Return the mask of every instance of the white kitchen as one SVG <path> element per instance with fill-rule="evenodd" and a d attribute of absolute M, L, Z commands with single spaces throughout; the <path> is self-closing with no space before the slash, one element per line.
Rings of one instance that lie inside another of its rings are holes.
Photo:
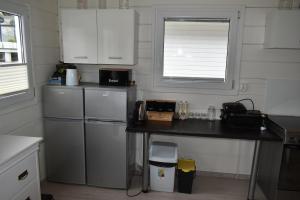
<path fill-rule="evenodd" d="M 300 0 L 75 0 L 0 0 L 0 199 L 34 200 L 103 199 L 227 199 L 292 200 L 300 198 L 299 154 L 300 138 Z M 182 192 L 182 175 L 188 175 L 180 163 L 188 161 L 194 165 L 189 192 Z M 166 154 L 160 153 L 153 157 L 155 144 L 174 149 L 174 161 L 164 163 L 157 158 Z M 171 165 L 173 170 L 171 180 L 166 181 Z"/>

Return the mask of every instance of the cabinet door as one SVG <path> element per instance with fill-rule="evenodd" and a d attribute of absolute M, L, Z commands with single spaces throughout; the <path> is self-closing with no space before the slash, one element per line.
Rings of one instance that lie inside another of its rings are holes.
<path fill-rule="evenodd" d="M 45 119 L 44 123 L 45 129 L 45 138 L 47 179 L 51 181 L 61 182 L 68 183 L 85 184 L 85 163 L 84 126 L 84 122 L 81 120 Z"/>
<path fill-rule="evenodd" d="M 68 87 L 62 86 L 64 87 L 56 86 L 45 86 L 43 89 L 43 106 L 44 116 L 47 117 L 61 118 L 76 119 L 83 119 L 84 114 L 83 95 L 83 89 L 79 87 Z"/>
<path fill-rule="evenodd" d="M 35 180 L 28 184 L 23 190 L 14 197 L 13 196 L 13 200 L 41 200 L 41 196 L 39 190 L 39 184 L 41 184 L 37 181 L 39 180 Z"/>
<path fill-rule="evenodd" d="M 135 42 L 135 10 L 107 10 L 98 10 L 97 14 L 98 22 L 98 30 L 99 60 L 98 60 L 100 64 L 114 64 L 135 65 L 135 49 L 136 51 Z"/>
<path fill-rule="evenodd" d="M 126 91 L 117 91 L 101 89 L 87 89 L 89 88 L 85 89 L 85 117 L 88 119 L 97 119 L 105 121 L 119 121 L 126 122 L 127 114 L 127 95 Z"/>
<path fill-rule="evenodd" d="M 121 188 L 125 189 L 127 185 L 127 147 L 126 124 L 124 123 L 109 123 L 97 121 L 87 121 L 85 125 L 86 131 L 86 145 L 87 167 L 87 184 L 96 186 L 112 188 Z"/>
<path fill-rule="evenodd" d="M 62 32 L 63 54 L 64 62 L 69 63 L 84 63 L 97 64 L 97 21 L 96 10 L 82 10 L 68 9 L 64 9 L 61 14 L 62 26 Z"/>

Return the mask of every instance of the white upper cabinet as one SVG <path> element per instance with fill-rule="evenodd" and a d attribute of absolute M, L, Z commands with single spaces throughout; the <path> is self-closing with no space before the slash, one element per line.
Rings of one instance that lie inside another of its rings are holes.
<path fill-rule="evenodd" d="M 136 50 L 135 44 L 136 44 L 135 40 L 136 36 L 135 19 L 136 15 L 134 10 L 128 9 L 119 10 L 115 9 L 107 9 L 103 10 L 98 10 L 97 16 L 98 24 L 98 60 L 100 64 L 113 64 L 132 65 L 136 64 L 136 58 L 135 54 Z"/>
<path fill-rule="evenodd" d="M 136 63 L 136 43 L 137 34 L 136 29 L 136 12 L 131 9 L 86 9 L 88 10 L 80 9 L 63 9 L 61 17 L 62 19 L 62 32 L 63 54 L 64 62 L 69 63 L 96 64 L 135 65 Z"/>
<path fill-rule="evenodd" d="M 270 13 L 267 16 L 266 24 L 265 39 L 265 45 L 264 43 L 265 48 L 293 48 L 297 49 L 300 48 L 300 11 L 299 9 L 297 10 L 274 10 Z"/>
<path fill-rule="evenodd" d="M 62 25 L 62 37 L 63 53 L 64 63 L 83 63 L 96 64 L 98 63 L 97 38 L 97 9 L 90 10 L 66 9 L 63 9 L 61 13 Z"/>

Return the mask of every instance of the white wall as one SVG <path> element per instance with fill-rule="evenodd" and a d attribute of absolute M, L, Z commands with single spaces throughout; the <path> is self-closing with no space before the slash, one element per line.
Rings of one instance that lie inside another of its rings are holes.
<path fill-rule="evenodd" d="M 34 85 L 37 95 L 33 101 L 10 107 L 0 111 L 0 134 L 7 134 L 43 137 L 43 126 L 41 104 L 41 86 L 45 84 L 48 78 L 52 74 L 59 59 L 59 45 L 58 20 L 58 5 L 56 0 L 16 0 L 15 2 L 25 3 L 29 5 L 31 14 L 31 33 L 32 49 L 33 63 Z M 42 143 L 40 153 L 40 158 L 41 178 L 45 178 L 44 153 L 44 146 Z"/>
<path fill-rule="evenodd" d="M 205 112 L 210 104 L 220 108 L 223 102 L 237 100 L 242 98 L 249 97 L 254 100 L 257 109 L 264 110 L 265 106 L 265 96 L 266 80 L 275 78 L 288 79 L 300 79 L 300 50 L 295 50 L 263 49 L 266 13 L 278 5 L 278 0 L 129 0 L 130 7 L 136 9 L 140 15 L 139 27 L 138 64 L 133 67 L 138 88 L 139 97 L 145 99 L 163 99 L 186 100 L 190 103 L 190 109 Z M 244 5 L 246 8 L 245 14 L 240 81 L 247 86 L 247 91 L 239 91 L 239 95 L 208 95 L 198 91 L 181 90 L 175 89 L 154 88 L 153 79 L 153 10 L 152 6 L 157 4 L 174 5 L 199 5 L 203 4 L 224 5 Z M 188 138 L 164 136 L 153 136 L 153 139 L 158 139 L 168 141 L 173 141 L 179 144 L 179 155 L 196 159 L 199 170 L 230 173 L 237 174 L 249 174 L 250 172 L 253 149 L 253 142 L 245 141 L 221 139 L 199 138 Z M 79 66 L 84 81 L 98 81 L 97 70 L 102 66 L 92 65 Z M 76 0 L 60 0 L 61 3 L 60 8 L 73 8 L 77 6 Z M 107 7 L 112 8 L 118 8 L 118 0 L 107 0 Z M 98 0 L 88 0 L 88 7 L 92 8 L 97 7 Z M 137 153 L 140 162 L 142 150 L 140 145 Z"/>

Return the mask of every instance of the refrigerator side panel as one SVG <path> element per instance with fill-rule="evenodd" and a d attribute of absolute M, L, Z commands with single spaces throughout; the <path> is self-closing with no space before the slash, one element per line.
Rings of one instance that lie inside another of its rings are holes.
<path fill-rule="evenodd" d="M 51 119 L 44 119 L 45 133 L 45 143 L 46 159 L 47 179 L 51 181 L 69 183 L 81 184 L 85 184 L 85 157 L 84 134 L 84 120 L 73 120 Z"/>
<path fill-rule="evenodd" d="M 126 125 L 125 123 L 93 122 L 86 122 L 86 144 L 87 166 L 87 184 L 90 185 L 111 188 L 118 188 L 123 189 L 127 188 L 127 145 Z"/>
<path fill-rule="evenodd" d="M 83 105 L 83 89 L 79 87 L 70 88 L 66 87 L 45 86 L 43 89 L 43 104 L 44 116 L 47 117 L 61 118 L 76 119 L 83 119 L 84 114 Z"/>
<path fill-rule="evenodd" d="M 127 133 L 127 165 L 128 169 L 127 176 L 128 174 L 127 181 L 128 186 L 134 176 L 136 171 L 137 166 L 136 165 L 136 134 L 134 133 Z"/>
<path fill-rule="evenodd" d="M 127 121 L 127 92 L 125 91 L 118 91 L 99 89 L 90 89 L 86 88 L 85 91 L 85 115 L 87 119 L 96 119 L 106 121 L 120 121 L 124 122 Z"/>

